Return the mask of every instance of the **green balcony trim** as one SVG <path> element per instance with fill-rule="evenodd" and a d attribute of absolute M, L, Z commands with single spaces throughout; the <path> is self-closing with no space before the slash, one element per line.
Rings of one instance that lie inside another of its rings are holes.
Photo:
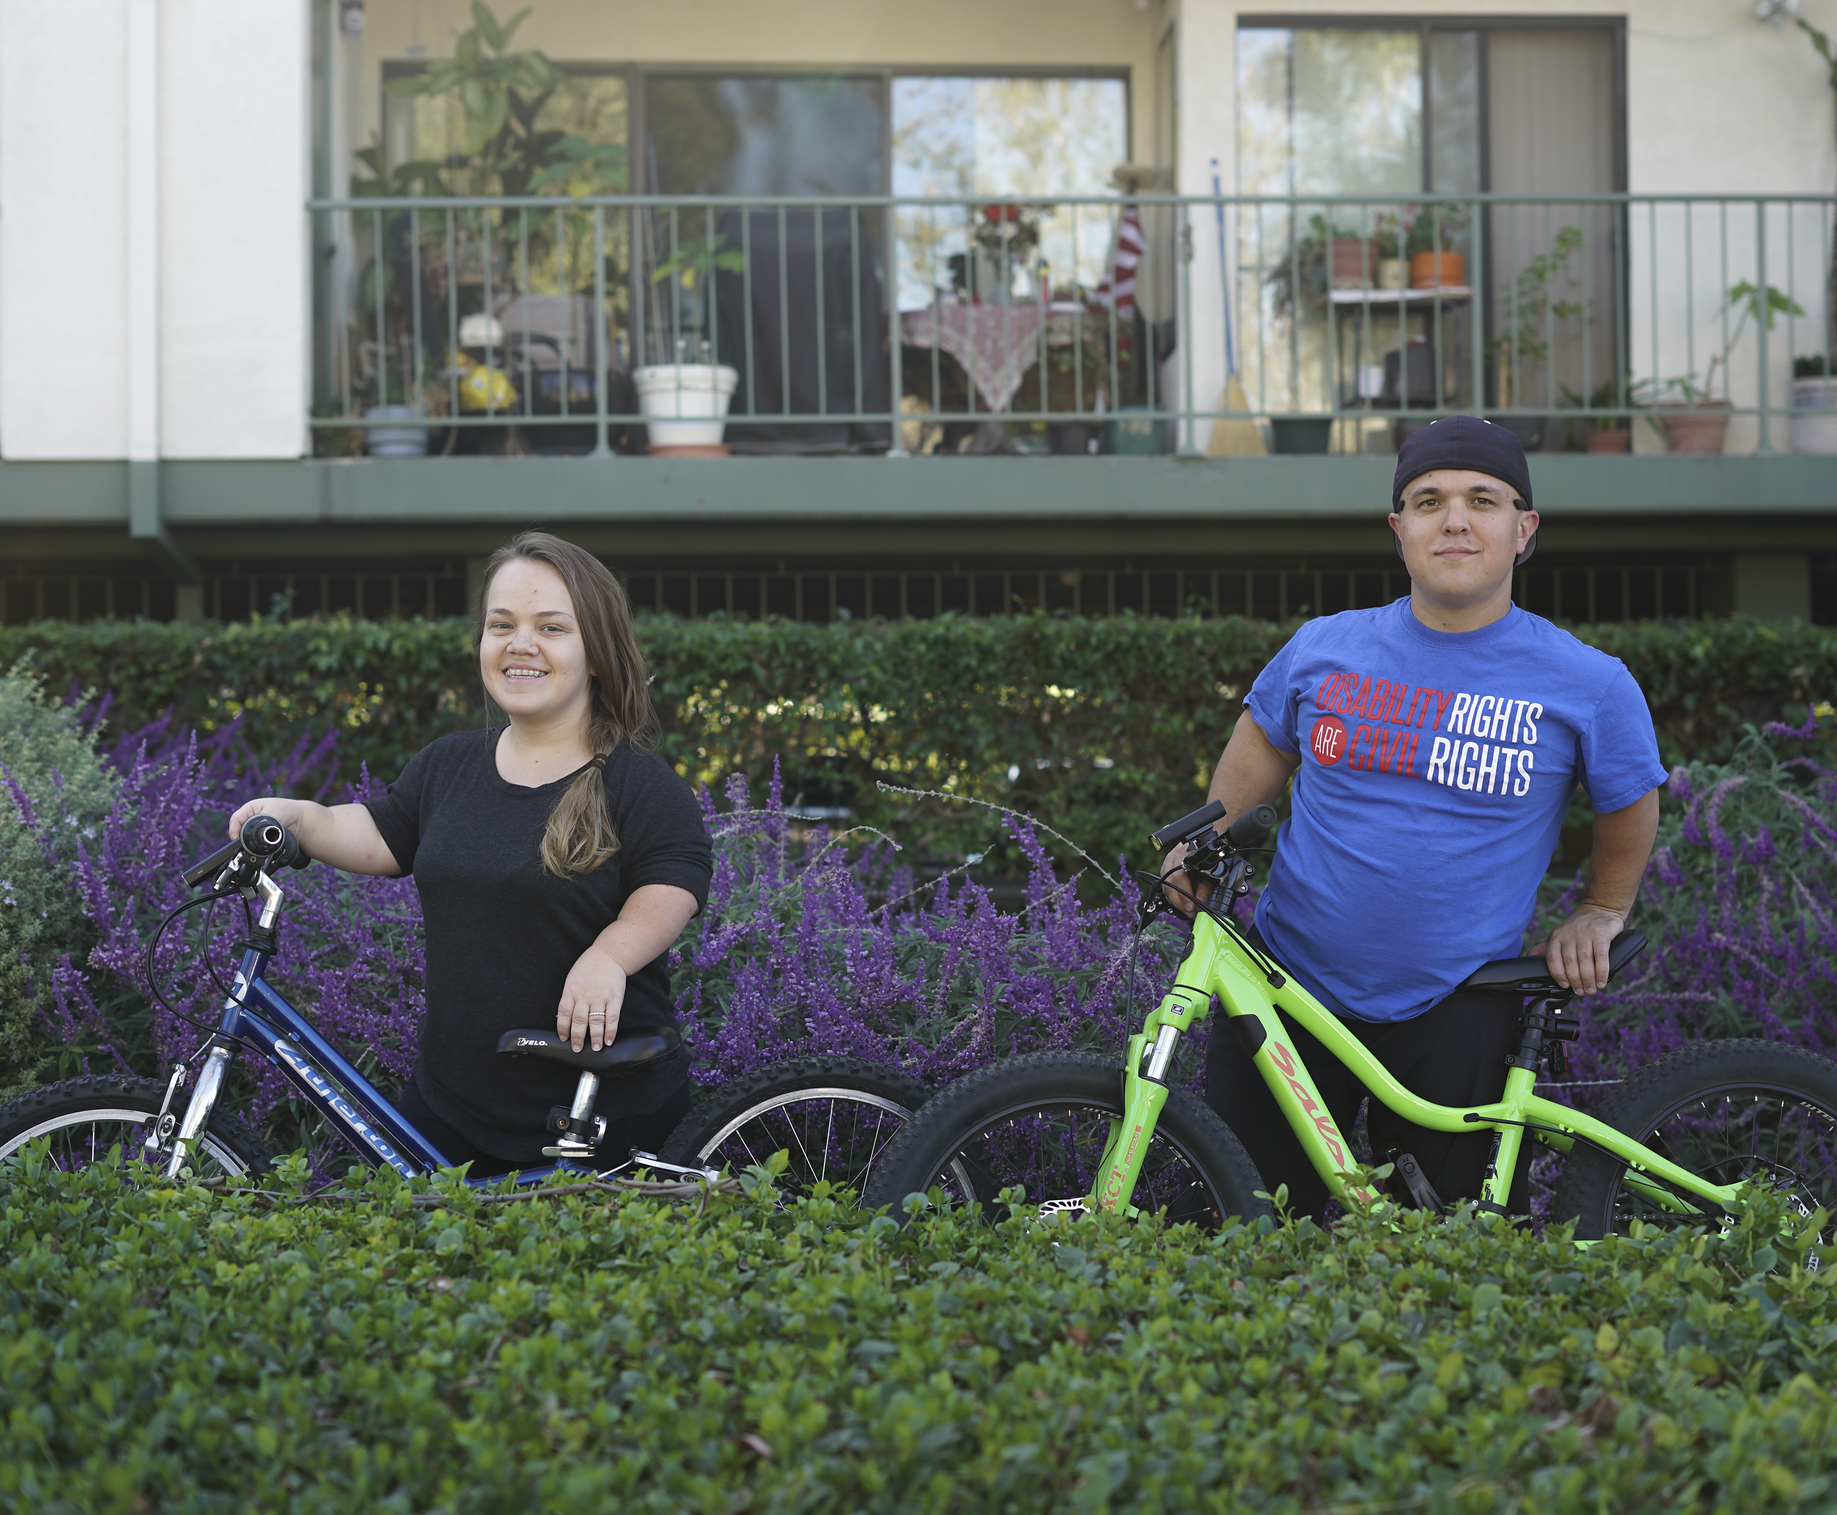
<path fill-rule="evenodd" d="M 334 461 L 167 461 L 160 465 L 160 515 L 177 532 L 217 527 L 434 525 L 443 522 L 817 523 L 1048 522 L 1238 521 L 1293 522 L 1358 518 L 1384 510 L 1393 467 L 1389 458 L 1324 456 L 1235 459 L 1041 458 L 418 459 Z M 1606 457 L 1534 454 L 1532 476 L 1539 503 L 1554 515 L 1654 519 L 1668 516 L 1837 515 L 1837 458 L 1810 455 Z M 113 527 L 127 536 L 131 518 L 130 465 L 125 462 L 0 462 L 0 531 Z"/>

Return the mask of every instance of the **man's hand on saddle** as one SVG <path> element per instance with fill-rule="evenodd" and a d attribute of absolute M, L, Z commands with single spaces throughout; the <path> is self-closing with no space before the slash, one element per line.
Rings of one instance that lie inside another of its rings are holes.
<path fill-rule="evenodd" d="M 1603 906 L 1583 903 L 1543 941 L 1530 947 L 1529 954 L 1545 956 L 1550 973 L 1557 983 L 1586 997 L 1606 986 L 1609 974 L 1609 952 L 1613 939 L 1625 928 L 1625 916 Z"/>
<path fill-rule="evenodd" d="M 1564 987 L 1586 996 L 1606 986 L 1610 948 L 1613 939 L 1624 929 L 1646 867 L 1657 830 L 1659 803 L 1656 789 L 1617 811 L 1596 813 L 1586 896 L 1570 917 L 1554 929 L 1548 939 L 1529 948 L 1530 955 L 1545 955 L 1552 978 Z"/>
<path fill-rule="evenodd" d="M 626 969 L 597 943 L 582 953 L 568 975 L 558 1007 L 556 1025 L 557 1035 L 569 1040 L 574 1050 L 579 1051 L 588 1041 L 596 1052 L 615 1039 L 627 983 Z"/>

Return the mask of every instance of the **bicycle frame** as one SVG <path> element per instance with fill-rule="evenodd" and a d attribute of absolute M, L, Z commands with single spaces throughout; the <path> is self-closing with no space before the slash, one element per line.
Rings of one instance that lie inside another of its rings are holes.
<path fill-rule="evenodd" d="M 191 1144 L 205 1129 L 221 1089 L 234 1044 L 253 1041 L 305 1101 L 350 1138 L 360 1154 L 409 1178 L 451 1165 L 443 1154 L 418 1130 L 267 981 L 264 974 L 273 950 L 258 944 L 271 939 L 283 897 L 277 885 L 263 873 L 255 886 L 264 902 L 254 943 L 246 946 L 208 1054 L 178 1130 L 167 1174 L 176 1178 Z M 538 1184 L 554 1172 L 595 1172 L 586 1166 L 567 1159 L 518 1172 L 517 1187 Z M 467 1178 L 474 1186 L 498 1181 Z"/>
<path fill-rule="evenodd" d="M 1194 923 L 1192 944 L 1171 988 L 1127 1046 L 1124 1113 L 1112 1130 L 1091 1198 L 1094 1209 L 1127 1213 L 1155 1123 L 1168 1098 L 1167 1076 L 1179 1038 L 1205 1019 L 1215 995 L 1318 1173 L 1342 1204 L 1370 1203 L 1379 1197 L 1352 1172 L 1350 1145 L 1337 1127 L 1278 1013 L 1278 1008 L 1318 1039 L 1328 1052 L 1353 1071 L 1372 1096 L 1402 1118 L 1427 1129 L 1463 1133 L 1482 1127 L 1496 1133 L 1479 1207 L 1502 1215 L 1527 1134 L 1564 1153 L 1580 1140 L 1599 1147 L 1628 1164 L 1628 1182 L 1671 1211 L 1697 1213 L 1671 1189 L 1695 1196 L 1719 1213 L 1732 1209 L 1739 1186 L 1715 1186 L 1589 1115 L 1533 1094 L 1536 1076 L 1529 1068 L 1510 1067 L 1501 1100 L 1476 1107 L 1449 1107 L 1426 1101 L 1405 1089 L 1335 1016 L 1285 973 L 1266 973 L 1239 931 L 1202 910 Z"/>

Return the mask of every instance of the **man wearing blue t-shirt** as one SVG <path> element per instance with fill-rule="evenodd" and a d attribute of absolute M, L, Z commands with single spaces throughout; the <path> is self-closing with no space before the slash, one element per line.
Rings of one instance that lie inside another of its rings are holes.
<path fill-rule="evenodd" d="M 1593 853 L 1582 902 L 1532 953 L 1546 953 L 1555 980 L 1586 995 L 1606 982 L 1609 944 L 1627 921 L 1655 835 L 1663 770 L 1645 698 L 1624 665 L 1511 603 L 1512 570 L 1533 552 L 1538 525 L 1523 446 L 1506 428 L 1458 415 L 1417 430 L 1399 451 L 1389 523 L 1412 582 L 1409 597 L 1381 609 L 1352 611 L 1307 622 L 1256 680 L 1210 785 L 1231 818 L 1278 798 L 1293 776 L 1291 808 L 1255 919 L 1262 943 L 1410 1089 L 1439 1104 L 1477 1104 L 1500 1098 L 1520 1007 L 1506 997 L 1451 991 L 1481 963 L 1518 954 L 1573 791 L 1585 787 L 1596 810 Z M 1328 1194 L 1237 1038 L 1215 1034 L 1208 1040 L 1208 1100 L 1241 1139 L 1270 1190 L 1286 1182 L 1295 1213 L 1318 1213 Z M 1373 1100 L 1368 1116 L 1374 1154 L 1410 1151 L 1442 1199 L 1478 1198 L 1492 1134 L 1452 1135 L 1411 1126 Z M 1341 1129 L 1352 1127 L 1364 1088 L 1292 1021 L 1295 1041 Z M 1527 1211 L 1523 1165 L 1507 1209 Z"/>

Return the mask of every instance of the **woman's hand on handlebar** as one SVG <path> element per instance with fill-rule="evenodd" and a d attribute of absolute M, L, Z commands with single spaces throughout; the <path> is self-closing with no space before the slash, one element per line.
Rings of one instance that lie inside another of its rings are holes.
<path fill-rule="evenodd" d="M 398 877 L 403 872 L 381 835 L 369 810 L 359 803 L 331 807 L 283 796 L 265 796 L 242 804 L 229 819 L 228 834 L 236 838 L 247 821 L 260 814 L 269 815 L 292 831 L 307 856 L 347 872 Z"/>
<path fill-rule="evenodd" d="M 293 832 L 304 843 L 301 821 L 310 803 L 286 797 L 269 796 L 248 801 L 237 809 L 229 820 L 228 836 L 233 839 L 239 837 L 243 826 L 251 819 L 265 813 Z"/>

